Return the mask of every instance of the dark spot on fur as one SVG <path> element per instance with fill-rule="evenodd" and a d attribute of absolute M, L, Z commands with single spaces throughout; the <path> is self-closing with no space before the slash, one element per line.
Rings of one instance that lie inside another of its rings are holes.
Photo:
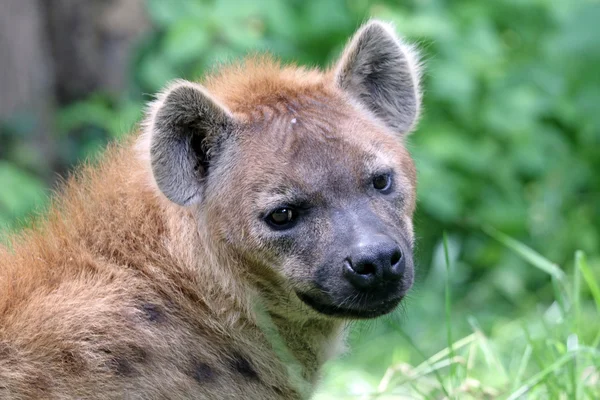
<path fill-rule="evenodd" d="M 252 365 L 249 360 L 245 357 L 238 353 L 235 353 L 232 358 L 232 368 L 246 378 L 254 380 L 258 380 L 259 378 L 257 373 Z"/>
<path fill-rule="evenodd" d="M 118 375 L 126 377 L 134 375 L 135 369 L 132 365 L 127 359 L 121 358 L 112 358 L 109 362 L 111 369 Z"/>
<path fill-rule="evenodd" d="M 9 357 L 11 355 L 11 351 L 10 347 L 6 344 L 2 342 L 0 342 L 0 359 L 4 359 Z"/>
<path fill-rule="evenodd" d="M 195 366 L 193 375 L 195 380 L 199 382 L 199 383 L 203 383 L 212 379 L 215 375 L 213 369 L 208 365 L 204 363 L 197 363 Z"/>
<path fill-rule="evenodd" d="M 147 319 L 152 322 L 162 322 L 165 318 L 159 307 L 155 304 L 147 303 L 148 304 L 143 304 L 142 308 L 144 312 Z"/>
<path fill-rule="evenodd" d="M 11 367 L 18 364 L 19 363 L 16 352 L 7 344 L 0 342 L 0 359 L 5 367 L 7 366 Z"/>
<path fill-rule="evenodd" d="M 71 372 L 81 372 L 86 366 L 85 361 L 81 355 L 73 351 L 67 350 L 63 350 L 61 353 L 61 358 L 62 364 L 64 369 Z"/>
<path fill-rule="evenodd" d="M 101 348 L 100 351 L 110 356 L 107 359 L 107 367 L 116 374 L 122 376 L 133 376 L 137 371 L 137 365 L 146 361 L 147 357 L 147 353 L 145 349 L 139 346 L 131 344 L 113 349 Z"/>
<path fill-rule="evenodd" d="M 145 361 L 146 361 L 148 355 L 146 350 L 143 348 L 139 346 L 136 345 L 132 345 L 128 347 L 128 357 L 133 361 L 137 363 L 141 363 Z"/>

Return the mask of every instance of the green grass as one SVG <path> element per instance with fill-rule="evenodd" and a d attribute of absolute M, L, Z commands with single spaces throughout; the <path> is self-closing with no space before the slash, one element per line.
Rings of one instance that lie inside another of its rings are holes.
<path fill-rule="evenodd" d="M 485 232 L 525 260 L 531 266 L 547 273 L 550 277 L 554 301 L 537 304 L 537 309 L 486 333 L 474 316 L 454 309 L 452 302 L 451 266 L 446 235 L 442 239 L 446 266 L 445 299 L 443 304 L 445 315 L 444 327 L 438 326 L 431 329 L 446 329 L 447 346 L 426 357 L 419 339 L 408 335 L 399 324 L 395 324 L 397 341 L 392 346 L 409 348 L 420 358 L 420 362 L 395 362 L 379 377 L 362 376 L 356 366 L 333 365 L 328 371 L 316 399 L 321 400 L 352 398 L 368 400 L 403 399 L 600 399 L 600 288 L 597 275 L 587 261 L 584 252 L 578 251 L 575 255 L 573 272 L 568 273 L 532 249 L 508 236 L 488 227 Z M 467 321 L 472 332 L 454 341 L 453 327 L 461 318 Z"/>

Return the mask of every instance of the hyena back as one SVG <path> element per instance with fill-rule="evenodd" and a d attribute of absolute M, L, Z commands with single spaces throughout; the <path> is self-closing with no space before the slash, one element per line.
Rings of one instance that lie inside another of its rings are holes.
<path fill-rule="evenodd" d="M 378 317 L 395 309 L 413 283 L 413 213 L 415 206 L 415 169 L 403 141 L 418 119 L 420 101 L 418 64 L 412 49 L 399 40 L 389 25 L 374 20 L 363 26 L 349 43 L 337 64 L 325 72 L 280 65 L 267 57 L 255 57 L 220 71 L 200 84 L 183 81 L 174 82 L 151 104 L 141 133 L 109 148 L 100 163 L 83 168 L 70 179 L 36 226 L 17 235 L 8 248 L 0 248 L 0 399 L 298 399 L 311 397 L 321 365 L 341 347 L 347 320 Z"/>

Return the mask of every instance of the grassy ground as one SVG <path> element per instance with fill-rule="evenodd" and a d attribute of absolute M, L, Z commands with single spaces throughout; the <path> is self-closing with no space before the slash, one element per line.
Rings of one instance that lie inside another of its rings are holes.
<path fill-rule="evenodd" d="M 372 335 L 363 331 L 355 341 L 358 348 L 330 365 L 317 396 L 317 400 L 350 399 L 518 399 L 600 399 L 600 287 L 597 275 L 591 268 L 582 252 L 575 253 L 573 272 L 567 275 L 562 269 L 528 247 L 497 231 L 488 229 L 487 234 L 505 245 L 534 267 L 549 274 L 554 297 L 551 303 L 539 303 L 517 318 L 510 319 L 500 314 L 496 315 L 496 323 L 487 323 L 484 330 L 475 315 L 478 310 L 453 309 L 453 286 L 446 273 L 445 293 L 438 293 L 439 309 L 443 308 L 444 321 L 428 321 L 429 329 L 446 338 L 446 347 L 426 354 L 428 332 L 415 335 L 406 332 L 401 321 L 390 321 L 393 333 L 386 336 Z M 361 361 L 368 365 L 370 356 L 382 359 L 388 352 L 393 360 L 386 370 L 360 369 Z M 454 331 L 456 326 L 466 321 L 471 333 L 458 336 Z M 448 249 L 448 241 L 444 236 L 444 249 L 447 272 L 452 269 Z M 405 316 L 405 320 L 420 317 L 413 314 Z M 484 309 L 494 308 L 487 304 L 479 304 Z"/>

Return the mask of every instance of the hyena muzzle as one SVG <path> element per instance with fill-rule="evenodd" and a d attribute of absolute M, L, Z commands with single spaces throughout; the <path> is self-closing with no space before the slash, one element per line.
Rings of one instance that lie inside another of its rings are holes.
<path fill-rule="evenodd" d="M 412 48 L 401 41 L 388 24 L 371 20 L 350 41 L 338 62 L 327 72 L 280 65 L 268 57 L 254 57 L 223 69 L 199 84 L 185 81 L 172 82 L 151 105 L 141 133 L 109 149 L 99 164 L 87 167 L 71 178 L 46 215 L 0 250 L 0 399 L 298 399 L 310 397 L 323 363 L 341 346 L 347 321 L 375 317 L 394 311 L 414 282 L 412 216 L 415 208 L 416 170 L 404 144 L 418 117 L 420 105 L 418 61 Z"/>

